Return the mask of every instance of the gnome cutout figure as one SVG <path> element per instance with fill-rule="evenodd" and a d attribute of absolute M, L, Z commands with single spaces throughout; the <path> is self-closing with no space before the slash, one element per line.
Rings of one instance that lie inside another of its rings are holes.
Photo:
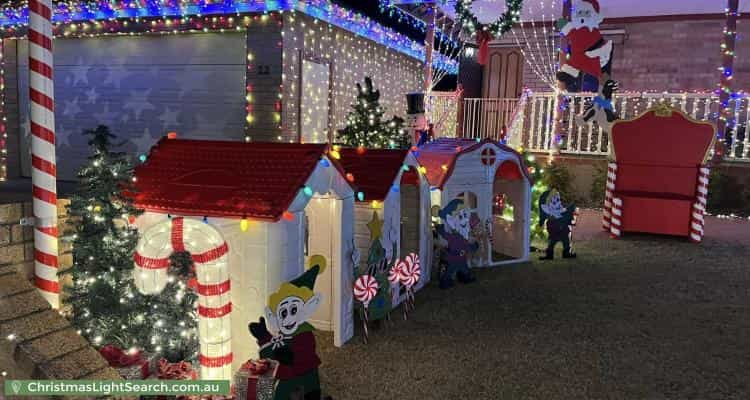
<path fill-rule="evenodd" d="M 249 330 L 257 340 L 260 347 L 260 358 L 271 359 L 279 362 L 277 373 L 278 384 L 276 388 L 274 400 L 295 400 L 300 393 L 304 393 L 304 400 L 321 400 L 321 392 L 318 369 L 321 362 L 316 353 L 316 342 L 313 334 L 314 328 L 308 321 L 322 301 L 321 294 L 312 292 L 316 278 L 326 267 L 326 261 L 323 256 L 317 255 L 310 258 L 308 270 L 296 279 L 282 284 L 276 292 L 270 295 L 265 317 L 260 317 L 259 322 L 249 324 Z"/>
<path fill-rule="evenodd" d="M 575 258 L 576 256 L 571 249 L 571 232 L 570 227 L 573 223 L 576 209 L 574 205 L 565 208 L 561 201 L 559 191 L 553 190 L 544 192 L 540 197 L 539 202 L 539 223 L 542 227 L 546 220 L 546 226 L 548 234 L 548 245 L 545 256 L 540 258 L 542 260 L 550 260 L 554 259 L 554 248 L 558 242 L 562 242 L 563 248 L 563 258 Z"/>
<path fill-rule="evenodd" d="M 476 252 L 479 246 L 475 241 L 470 241 L 470 211 L 460 199 L 454 199 L 442 209 L 436 206 L 433 210 L 433 214 L 440 217 L 445 223 L 436 226 L 436 233 L 447 242 L 443 255 L 443 261 L 446 267 L 441 273 L 439 286 L 442 290 L 452 287 L 454 274 L 461 283 L 473 283 L 475 279 L 469 268 L 468 261 L 471 253 Z"/>
<path fill-rule="evenodd" d="M 564 18 L 558 20 L 557 25 L 563 35 L 569 40 L 570 52 L 569 57 L 565 60 L 557 74 L 557 79 L 565 84 L 566 88 L 569 92 L 576 92 L 582 89 L 596 91 L 604 74 L 611 75 L 611 61 L 613 49 L 613 41 L 605 40 L 600 32 L 599 27 L 604 18 L 600 12 L 600 6 L 598 0 L 575 0 L 573 7 L 573 13 L 570 21 Z M 594 77 L 598 80 L 596 88 L 581 88 L 581 72 Z"/>

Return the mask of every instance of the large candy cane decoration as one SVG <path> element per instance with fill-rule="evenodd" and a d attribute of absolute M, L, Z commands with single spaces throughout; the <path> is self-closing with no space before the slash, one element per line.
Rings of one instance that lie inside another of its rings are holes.
<path fill-rule="evenodd" d="M 232 354 L 231 349 L 231 312 L 232 308 L 228 262 L 228 246 L 218 231 L 206 223 L 190 219 L 176 217 L 147 229 L 142 235 L 136 249 L 134 279 L 136 287 L 144 294 L 155 294 L 161 292 L 167 284 L 169 261 L 169 257 L 173 252 L 189 251 L 196 266 L 199 323 L 201 379 L 231 379 Z"/>
<path fill-rule="evenodd" d="M 699 172 L 696 196 L 696 201 L 693 205 L 690 234 L 691 241 L 698 243 L 702 241 L 704 233 L 704 215 L 706 210 L 708 191 L 710 170 L 707 166 L 702 166 Z"/>
<path fill-rule="evenodd" d="M 51 14 L 52 16 L 51 0 L 29 0 L 29 15 L 30 23 L 28 31 L 30 80 L 29 85 L 31 106 L 30 115 L 32 165 L 33 209 L 35 219 L 34 242 L 35 264 L 35 282 L 43 297 L 55 308 L 59 308 L 59 284 L 57 276 L 57 261 L 58 251 L 55 140 L 55 134 L 52 35 Z"/>
<path fill-rule="evenodd" d="M 608 167 L 605 194 L 603 216 L 602 222 L 602 226 L 604 230 L 609 232 L 611 227 L 611 217 L 613 194 L 614 194 L 616 177 L 617 167 L 617 163 L 609 163 Z"/>

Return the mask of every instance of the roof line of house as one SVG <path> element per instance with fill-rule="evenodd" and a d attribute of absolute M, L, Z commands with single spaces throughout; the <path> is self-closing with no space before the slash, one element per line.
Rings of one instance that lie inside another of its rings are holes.
<path fill-rule="evenodd" d="M 78 22 L 141 18 L 174 18 L 192 16 L 236 15 L 278 12 L 300 12 L 314 18 L 321 20 L 421 61 L 425 59 L 425 45 L 413 41 L 405 35 L 382 25 L 368 17 L 352 11 L 326 0 L 311 0 L 304 2 L 282 0 L 259 3 L 253 0 L 235 0 L 230 8 L 225 3 L 193 4 L 176 7 L 147 5 L 143 7 L 137 3 L 130 3 L 114 8 L 108 3 L 101 3 L 97 9 L 89 8 L 86 4 L 82 4 L 75 10 L 59 7 L 54 8 L 52 19 L 54 23 L 67 24 Z M 21 28 L 28 25 L 28 6 L 12 9 L 6 9 L 0 16 L 0 26 Z M 451 74 L 458 74 L 458 62 L 437 52 L 433 57 L 433 65 Z M 25 34 L 23 30 L 18 30 L 10 37 L 18 37 Z"/>

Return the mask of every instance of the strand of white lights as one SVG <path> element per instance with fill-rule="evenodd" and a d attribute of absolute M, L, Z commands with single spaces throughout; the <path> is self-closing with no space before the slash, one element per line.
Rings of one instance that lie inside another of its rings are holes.
<path fill-rule="evenodd" d="M 464 51 L 465 43 L 459 39 L 461 35 L 461 27 L 456 29 L 455 23 L 451 22 L 450 30 L 450 43 L 443 40 L 438 40 L 437 53 L 442 54 L 451 59 L 457 59 L 460 54 Z M 433 79 L 431 83 L 430 91 L 432 91 L 437 85 L 448 73 L 446 69 L 442 68 L 435 68 L 433 64 Z M 441 18 L 441 28 L 436 30 L 446 35 L 446 27 L 449 21 L 448 16 L 444 15 Z M 453 44 L 449 52 L 448 48 L 449 44 Z M 460 46 L 456 46 L 455 43 L 460 43 Z M 443 48 L 444 42 L 445 44 L 445 48 Z"/>
<path fill-rule="evenodd" d="M 295 106 L 298 93 L 301 60 L 298 55 L 303 51 L 305 57 L 310 56 L 333 65 L 332 85 L 329 91 L 329 103 L 333 102 L 332 119 L 329 124 L 334 131 L 344 125 L 350 106 L 356 97 L 356 84 L 362 82 L 365 76 L 371 76 L 377 89 L 381 90 L 381 103 L 386 110 L 387 116 L 403 114 L 406 110 L 402 94 L 418 90 L 421 86 L 422 63 L 418 60 L 385 49 L 380 45 L 323 21 L 316 23 L 306 16 L 290 12 L 285 15 L 285 25 L 283 57 L 284 63 L 284 105 L 284 137 L 297 139 L 298 125 L 298 114 Z"/>
<path fill-rule="evenodd" d="M 529 66 L 537 77 L 549 87 L 554 90 L 555 87 L 550 80 L 547 74 L 544 73 L 540 66 L 542 64 L 537 61 L 535 53 L 529 46 L 529 40 L 526 34 L 523 22 L 512 29 L 511 29 L 514 39 L 524 58 L 524 62 Z M 521 30 L 523 37 L 523 43 L 516 32 L 517 28 Z M 530 51 L 526 51 L 527 48 Z"/>
<path fill-rule="evenodd" d="M 546 9 L 544 0 L 541 0 L 541 16 L 542 20 L 541 22 L 543 29 L 545 53 L 549 59 L 547 66 L 549 67 L 549 76 L 552 77 L 552 81 L 556 82 L 556 73 L 559 67 L 558 62 L 559 58 L 556 60 L 558 53 L 555 51 L 556 47 L 554 43 L 554 39 L 552 39 L 552 43 L 550 43 L 550 39 L 554 33 L 555 19 L 554 20 L 555 11 L 557 8 L 557 0 L 552 0 L 550 4 L 551 19 L 550 20 L 550 32 L 548 32 L 547 27 L 548 25 L 546 17 Z"/>
<path fill-rule="evenodd" d="M 530 21 L 526 22 L 522 22 L 511 30 L 515 39 L 516 45 L 520 48 L 526 64 L 530 66 L 537 77 L 545 83 L 551 90 L 556 90 L 557 87 L 555 75 L 554 53 L 554 46 L 549 45 L 549 39 L 546 33 L 546 21 L 542 21 L 545 33 L 545 51 L 541 49 L 540 42 L 537 32 L 536 24 L 533 17 L 534 13 L 532 8 Z M 534 45 L 526 32 L 530 23 Z M 515 29 L 520 29 L 523 37 L 523 44 L 517 34 Z M 535 46 L 537 50 L 535 52 L 532 46 Z"/>
<path fill-rule="evenodd" d="M 549 78 L 550 74 L 548 68 L 550 61 L 547 53 L 542 49 L 540 44 L 541 40 L 539 39 L 535 20 L 532 10 L 530 22 L 531 26 L 531 31 L 533 35 L 533 42 L 536 48 L 536 53 L 541 60 L 539 69 Z M 547 46 L 546 42 L 548 40 L 545 36 L 545 49 Z M 543 27 L 545 24 L 544 19 L 541 23 Z M 524 28 L 524 37 L 526 38 L 525 32 L 526 30 Z M 545 28 L 544 28 L 546 33 L 546 26 Z M 551 82 L 553 80 L 548 80 Z"/>

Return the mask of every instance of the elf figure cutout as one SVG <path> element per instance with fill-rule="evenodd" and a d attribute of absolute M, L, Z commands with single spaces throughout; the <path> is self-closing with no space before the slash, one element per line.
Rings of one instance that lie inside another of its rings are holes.
<path fill-rule="evenodd" d="M 261 316 L 258 323 L 249 323 L 249 330 L 257 340 L 260 347 L 260 357 L 279 361 L 277 376 L 279 380 L 273 400 L 292 400 L 301 392 L 306 400 L 321 400 L 321 393 L 318 369 L 321 362 L 316 353 L 316 342 L 313 334 L 314 328 L 308 321 L 323 300 L 321 294 L 312 292 L 316 278 L 326 267 L 326 259 L 319 255 L 310 257 L 310 268 L 298 278 L 284 284 L 270 296 L 265 312 L 265 318 Z M 268 320 L 271 331 L 265 326 Z"/>
<path fill-rule="evenodd" d="M 570 92 L 587 91 L 598 91 L 600 82 L 605 81 L 611 74 L 611 61 L 613 49 L 613 41 L 605 40 L 600 32 L 599 27 L 604 18 L 601 14 L 598 0 L 576 0 L 573 5 L 573 14 L 570 21 L 564 18 L 558 20 L 557 25 L 561 32 L 569 41 L 569 57 L 565 60 L 557 74 L 557 79 L 565 84 L 566 90 Z M 597 83 L 589 85 L 585 83 L 581 73 L 595 77 Z M 605 73 L 608 77 L 601 78 Z"/>
<path fill-rule="evenodd" d="M 564 207 L 561 201 L 559 191 L 553 190 L 544 192 L 540 197 L 539 202 L 539 224 L 544 227 L 545 221 L 548 234 L 548 245 L 545 256 L 540 258 L 540 260 L 550 260 L 554 259 L 554 248 L 558 242 L 562 242 L 563 248 L 563 258 L 575 258 L 576 254 L 571 251 L 570 237 L 571 233 L 570 226 L 573 225 L 576 207 L 572 205 L 568 207 Z"/>
<path fill-rule="evenodd" d="M 442 290 L 453 286 L 453 278 L 455 274 L 460 283 L 469 283 L 474 282 L 475 278 L 469 269 L 468 260 L 470 253 L 476 252 L 479 246 L 475 241 L 470 241 L 470 211 L 460 199 L 454 199 L 440 210 L 436 205 L 432 212 L 446 222 L 435 227 L 438 235 L 448 243 L 443 254 L 443 260 L 446 265 L 445 270 L 441 273 L 439 286 Z"/>

